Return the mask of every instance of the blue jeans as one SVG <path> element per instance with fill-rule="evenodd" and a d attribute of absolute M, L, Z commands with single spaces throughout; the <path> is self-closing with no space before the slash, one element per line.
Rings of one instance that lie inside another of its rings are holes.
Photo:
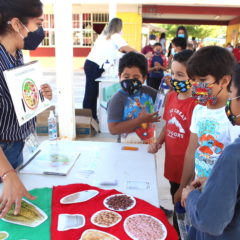
<path fill-rule="evenodd" d="M 23 151 L 22 153 L 24 146 L 24 141 L 19 141 L 17 142 L 0 142 L 0 146 L 2 149 L 6 157 L 14 169 L 18 167 L 19 165 L 23 163 Z"/>

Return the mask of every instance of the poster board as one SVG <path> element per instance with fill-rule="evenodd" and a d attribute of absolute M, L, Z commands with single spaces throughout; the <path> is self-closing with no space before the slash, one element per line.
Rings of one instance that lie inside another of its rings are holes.
<path fill-rule="evenodd" d="M 51 102 L 48 99 L 44 98 L 43 94 L 40 87 L 43 83 L 43 76 L 40 65 L 38 61 L 34 61 L 19 67 L 7 70 L 3 72 L 5 78 L 10 92 L 14 107 L 17 118 L 20 126 L 39 114 L 51 106 Z"/>

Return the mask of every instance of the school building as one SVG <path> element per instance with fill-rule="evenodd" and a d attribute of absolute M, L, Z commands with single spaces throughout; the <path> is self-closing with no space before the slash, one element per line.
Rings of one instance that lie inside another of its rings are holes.
<path fill-rule="evenodd" d="M 203 4 L 190 4 L 186 6 L 182 4 L 177 5 L 151 4 L 116 4 L 115 15 L 123 20 L 123 36 L 128 43 L 136 49 L 140 51 L 142 44 L 142 28 L 144 24 L 155 23 L 177 24 L 181 25 L 188 24 L 223 25 L 227 26 L 226 41 L 234 45 L 240 41 L 240 5 L 221 6 L 221 4 L 208 6 Z M 77 70 L 83 67 L 84 61 L 90 50 L 95 40 L 109 21 L 110 8 L 108 4 L 76 4 L 72 5 L 72 30 L 73 45 L 74 69 Z M 36 50 L 29 53 L 32 60 L 38 59 L 45 69 L 55 69 L 55 34 L 54 11 L 54 4 L 50 3 L 44 3 L 44 28 L 46 33 L 46 37 L 40 47 Z"/>

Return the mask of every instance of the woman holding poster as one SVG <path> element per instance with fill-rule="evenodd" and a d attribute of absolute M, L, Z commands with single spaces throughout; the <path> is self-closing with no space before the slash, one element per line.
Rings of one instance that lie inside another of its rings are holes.
<path fill-rule="evenodd" d="M 0 176 L 4 186 L 2 195 L 0 197 L 0 218 L 5 215 L 13 203 L 15 203 L 15 215 L 20 211 L 21 200 L 24 196 L 30 199 L 34 199 L 34 197 L 29 194 L 18 177 L 14 169 L 20 165 L 23 161 L 23 156 L 22 152 L 24 145 L 24 141 L 35 129 L 35 117 L 20 127 L 17 119 L 10 93 L 3 74 L 4 71 L 23 65 L 23 57 L 21 49 L 32 50 L 36 49 L 44 38 L 44 32 L 42 26 L 43 19 L 41 17 L 43 13 L 42 4 L 39 0 L 0 0 Z M 40 87 L 44 97 L 50 100 L 52 97 L 52 90 L 48 84 L 45 84 Z"/>

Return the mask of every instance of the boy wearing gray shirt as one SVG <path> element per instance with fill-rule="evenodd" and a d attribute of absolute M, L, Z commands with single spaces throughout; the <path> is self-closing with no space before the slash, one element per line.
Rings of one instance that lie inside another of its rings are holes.
<path fill-rule="evenodd" d="M 154 137 L 155 129 L 152 123 L 161 121 L 157 112 L 154 112 L 154 103 L 157 95 L 157 91 L 149 87 L 142 85 L 146 79 L 148 70 L 146 58 L 141 54 L 133 52 L 129 52 L 120 59 L 119 66 L 119 76 L 122 89 L 115 94 L 110 101 L 108 107 L 108 126 L 111 133 L 115 135 L 118 134 L 122 136 L 121 141 L 124 142 L 124 139 L 129 142 L 126 138 L 130 139 L 134 136 L 135 142 L 144 143 L 151 143 Z"/>

